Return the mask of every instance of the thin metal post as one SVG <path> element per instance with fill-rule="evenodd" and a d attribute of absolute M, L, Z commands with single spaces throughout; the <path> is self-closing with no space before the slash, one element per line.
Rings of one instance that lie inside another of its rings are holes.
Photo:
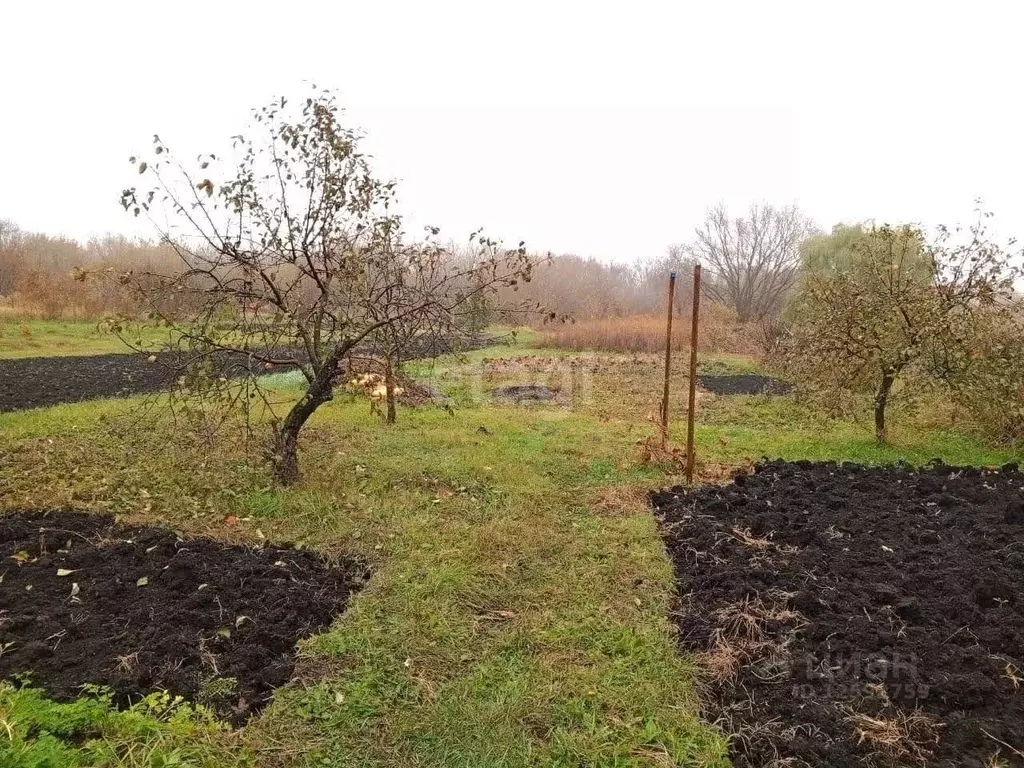
<path fill-rule="evenodd" d="M 667 309 L 667 319 L 666 342 L 664 386 L 661 414 L 661 438 L 662 448 L 667 447 L 667 442 L 669 418 L 669 401 L 672 341 L 673 307 L 675 291 L 676 271 L 671 271 L 669 279 Z"/>
<path fill-rule="evenodd" d="M 690 343 L 689 398 L 688 402 L 687 449 L 686 477 L 688 484 L 692 484 L 695 462 L 695 449 L 694 445 L 697 367 L 697 356 L 699 321 L 700 286 L 701 282 L 701 264 L 694 265 L 693 282 L 692 323 Z"/>

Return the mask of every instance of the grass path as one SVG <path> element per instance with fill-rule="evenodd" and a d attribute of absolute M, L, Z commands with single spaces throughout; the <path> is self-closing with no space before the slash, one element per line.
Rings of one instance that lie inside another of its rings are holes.
<path fill-rule="evenodd" d="M 131 348 L 105 327 L 101 321 L 64 321 L 0 319 L 0 359 L 51 356 L 66 356 L 114 353 L 131 353 Z M 157 344 L 168 339 L 155 328 L 146 328 L 133 333 L 137 338 L 129 339 L 134 343 Z"/>
<path fill-rule="evenodd" d="M 691 669 L 675 652 L 667 620 L 671 575 L 652 519 L 633 496 L 593 513 L 607 486 L 617 483 L 657 484 L 657 476 L 621 460 L 630 438 L 623 429 L 607 430 L 596 440 L 597 424 L 564 412 L 539 412 L 525 423 L 516 409 L 492 409 L 458 418 L 417 415 L 383 436 L 371 427 L 350 432 L 344 453 L 318 457 L 316 473 L 360 476 L 356 507 L 371 506 L 354 530 L 351 517 L 333 535 L 340 539 L 369 536 L 389 557 L 336 631 L 321 636 L 310 648 L 314 665 L 335 666 L 337 674 L 281 698 L 266 721 L 287 731 L 297 726 L 297 713 L 313 711 L 331 735 L 318 747 L 331 765 L 521 766 L 526 765 L 720 765 L 721 741 L 697 721 Z"/>
<path fill-rule="evenodd" d="M 662 469 L 639 464 L 637 441 L 651 432 L 641 421 L 647 373 L 637 369 L 635 382 L 623 383 L 620 373 L 595 375 L 593 402 L 572 409 L 499 407 L 460 399 L 455 417 L 435 406 L 401 411 L 399 425 L 384 429 L 363 402 L 340 398 L 317 413 L 304 440 L 304 481 L 291 490 L 272 489 L 240 444 L 222 443 L 212 452 L 185 433 L 135 431 L 117 438 L 109 430 L 132 405 L 124 400 L 81 404 L 0 417 L 0 502 L 6 508 L 55 505 L 114 510 L 133 518 L 164 521 L 186 531 L 249 541 L 265 538 L 333 551 L 355 551 L 371 558 L 375 575 L 331 630 L 303 643 L 295 680 L 241 733 L 197 741 L 193 731 L 161 735 L 194 765 L 225 765 L 226 749 L 234 762 L 254 765 L 480 767 L 561 766 L 726 766 L 724 738 L 698 718 L 694 668 L 677 653 L 669 619 L 673 577 L 642 491 L 673 481 Z M 822 425 L 803 417 L 787 398 L 739 398 L 707 401 L 697 440 L 707 464 L 736 464 L 765 453 L 790 458 L 853 458 L 866 461 L 944 457 L 952 461 L 988 464 L 1012 458 L 951 432 L 911 430 L 896 434 L 896 448 L 877 449 L 867 431 L 850 424 Z M 154 736 L 108 731 L 125 765 L 148 765 Z M 474 353 L 471 366 L 496 355 L 489 350 Z M 231 513 L 242 518 L 236 526 L 224 523 Z"/>

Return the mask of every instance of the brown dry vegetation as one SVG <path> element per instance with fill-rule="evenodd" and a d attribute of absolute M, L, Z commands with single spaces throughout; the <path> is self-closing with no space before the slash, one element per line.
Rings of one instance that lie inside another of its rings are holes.
<path fill-rule="evenodd" d="M 536 302 L 571 316 L 578 321 L 596 318 L 651 314 L 664 311 L 668 272 L 675 269 L 678 273 L 677 292 L 677 311 L 681 314 L 687 310 L 686 297 L 691 295 L 692 265 L 677 248 L 664 257 L 651 260 L 639 260 L 631 264 L 607 263 L 594 259 L 568 255 L 556 256 L 538 268 L 531 283 L 520 285 L 506 297 Z"/>
<path fill-rule="evenodd" d="M 108 269 L 115 275 L 128 271 L 173 273 L 181 261 L 171 248 L 153 242 L 110 235 L 83 243 L 67 238 L 21 231 L 14 222 L 0 219 L 0 315 L 10 319 L 93 319 L 134 308 L 117 280 L 75 280 L 81 270 L 96 274 Z M 678 314 L 687 312 L 685 297 L 690 296 L 689 266 L 678 252 L 661 258 L 629 264 L 610 264 L 571 255 L 555 256 L 540 269 L 532 282 L 507 290 L 503 300 L 536 302 L 581 320 L 663 312 L 667 272 L 671 269 L 680 270 Z M 452 252 L 459 253 L 459 248 L 453 244 Z"/>
<path fill-rule="evenodd" d="M 540 346 L 585 350 L 608 351 L 663 352 L 665 347 L 666 317 L 652 314 L 594 319 L 548 328 L 538 336 Z M 718 304 L 702 307 L 698 340 L 698 348 L 705 351 L 756 355 L 761 351 L 752 326 L 739 324 L 735 314 Z M 690 346 L 690 317 L 686 316 L 674 320 L 672 337 L 674 351 L 688 350 Z"/>
<path fill-rule="evenodd" d="M 148 270 L 166 267 L 178 263 L 178 257 L 169 249 L 150 242 L 113 235 L 92 239 L 83 244 L 68 238 L 22 232 L 10 222 L 0 220 L 0 319 L 95 319 L 111 313 L 129 311 L 132 307 L 131 298 L 116 280 L 81 280 L 75 278 L 84 272 L 117 274 L 132 270 Z"/>

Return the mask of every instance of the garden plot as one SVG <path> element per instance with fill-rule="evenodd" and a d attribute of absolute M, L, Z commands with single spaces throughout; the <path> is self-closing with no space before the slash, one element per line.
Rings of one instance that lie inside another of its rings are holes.
<path fill-rule="evenodd" d="M 786 394 L 791 391 L 792 387 L 790 383 L 762 375 L 754 374 L 714 375 L 703 375 L 698 375 L 698 382 L 701 387 L 715 394 L 722 395 Z"/>
<path fill-rule="evenodd" d="M 73 357 L 49 357 L 0 360 L 0 412 L 50 406 L 55 404 L 157 391 L 169 387 L 176 377 L 173 365 L 150 363 L 144 354 L 104 354 Z"/>
<path fill-rule="evenodd" d="M 922 469 L 801 462 L 765 462 L 725 487 L 676 488 L 651 494 L 676 575 L 680 602 L 674 617 L 682 650 L 699 655 L 707 672 L 706 713 L 733 736 L 732 751 L 736 766 L 1023 766 L 1024 757 L 1024 476 L 1013 464 L 996 471 L 935 465 Z"/>
<path fill-rule="evenodd" d="M 21 410 L 97 399 L 159 392 L 171 388 L 195 357 L 194 353 L 182 350 L 161 350 L 151 355 L 142 353 L 0 359 L 0 412 Z M 211 366 L 210 375 L 236 379 L 253 373 L 272 374 L 296 369 L 291 366 L 259 363 L 242 353 L 220 351 L 210 355 L 206 362 Z M 440 337 L 427 334 L 406 350 L 407 359 L 434 357 L 452 352 L 452 344 Z M 491 341 L 486 337 L 459 340 L 459 350 L 477 349 Z M 272 353 L 278 357 L 294 356 L 300 360 L 306 359 L 302 352 L 277 350 Z M 373 356 L 374 348 L 359 347 L 362 355 Z"/>
<path fill-rule="evenodd" d="M 188 352 L 166 351 L 151 356 L 143 354 L 121 354 L 28 358 L 0 360 L 0 412 L 52 406 L 56 404 L 157 392 L 170 388 L 182 373 L 189 357 Z M 224 353 L 214 359 L 216 374 L 235 378 L 248 373 L 254 364 L 243 355 Z M 260 372 L 281 369 L 258 364 Z"/>
<path fill-rule="evenodd" d="M 350 560 L 333 565 L 314 552 L 270 547 L 255 549 L 204 539 L 183 539 L 165 528 L 116 525 L 109 516 L 59 511 L 47 513 L 15 513 L 0 517 L 0 679 L 26 678 L 58 700 L 74 700 L 85 683 L 109 686 L 122 707 L 155 690 L 164 690 L 213 707 L 222 717 L 240 723 L 268 702 L 274 689 L 291 678 L 297 639 L 326 628 L 368 576 L 364 565 Z"/>

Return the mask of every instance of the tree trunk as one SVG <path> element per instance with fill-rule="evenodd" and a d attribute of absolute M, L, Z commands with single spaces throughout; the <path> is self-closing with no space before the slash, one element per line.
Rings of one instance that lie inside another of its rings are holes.
<path fill-rule="evenodd" d="M 319 406 L 333 398 L 329 389 L 325 392 L 314 383 L 299 402 L 295 404 L 275 431 L 272 453 L 270 457 L 275 478 L 283 485 L 291 485 L 299 479 L 298 453 L 298 439 L 301 429 Z"/>
<path fill-rule="evenodd" d="M 891 389 L 896 377 L 896 373 L 890 370 L 884 370 L 882 380 L 874 401 L 874 409 L 876 441 L 880 445 L 884 444 L 887 438 L 886 415 L 886 408 Z"/>
<path fill-rule="evenodd" d="M 298 452 L 298 428 L 289 428 L 283 427 L 275 432 L 272 452 L 270 457 L 274 476 L 282 485 L 291 485 L 299 479 Z"/>
<path fill-rule="evenodd" d="M 274 476 L 282 485 L 291 485 L 299 479 L 298 440 L 301 429 L 316 410 L 323 404 L 332 400 L 334 380 L 341 360 L 351 348 L 352 344 L 344 343 L 335 348 L 326 358 L 301 399 L 293 406 L 279 426 L 275 427 L 272 447 L 269 456 Z"/>
<path fill-rule="evenodd" d="M 394 372 L 392 362 L 390 358 L 386 358 L 385 365 L 385 382 L 387 410 L 386 417 L 386 423 L 392 425 L 396 423 L 396 409 L 394 391 Z"/>

